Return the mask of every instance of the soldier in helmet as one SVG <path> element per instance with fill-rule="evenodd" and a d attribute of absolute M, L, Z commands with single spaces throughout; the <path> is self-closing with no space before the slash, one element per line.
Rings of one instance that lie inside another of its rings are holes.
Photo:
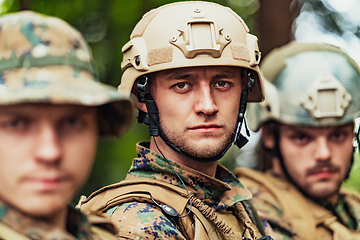
<path fill-rule="evenodd" d="M 253 203 L 260 216 L 268 221 L 276 233 L 275 239 L 360 239 L 360 198 L 354 193 L 342 189 L 341 184 L 347 178 L 353 162 L 354 120 L 360 114 L 360 70 L 357 64 L 345 53 L 338 48 L 327 44 L 305 43 L 293 42 L 272 51 L 263 61 L 261 67 L 264 77 L 270 81 L 265 83 L 266 100 L 260 104 L 249 104 L 248 115 L 249 127 L 255 131 L 261 128 L 261 141 L 259 145 L 259 160 L 262 164 L 262 172 L 239 169 L 235 170 L 235 174 L 253 193 Z"/>
<path fill-rule="evenodd" d="M 79 32 L 62 20 L 28 11 L 5 15 L 0 17 L 0 184 L 0 239 L 12 240 L 41 239 L 117 239 L 113 234 L 103 228 L 90 224 L 89 220 L 95 223 L 103 223 L 105 227 L 113 227 L 106 218 L 95 216 L 87 217 L 67 204 L 85 181 L 91 168 L 99 135 L 118 136 L 128 128 L 132 118 L 132 105 L 127 96 L 118 92 L 116 88 L 100 84 L 96 76 L 89 47 Z"/>
<path fill-rule="evenodd" d="M 125 181 L 101 189 L 82 201 L 81 209 L 85 212 L 98 211 L 104 212 L 118 224 L 120 237 L 126 239 L 242 239 L 259 239 L 263 233 L 261 221 L 254 224 L 259 218 L 248 205 L 247 200 L 251 198 L 251 194 L 229 170 L 218 164 L 219 160 L 233 143 L 240 147 L 246 143 L 246 138 L 239 134 L 247 101 L 257 102 L 263 99 L 258 66 L 260 58 L 256 37 L 250 34 L 244 21 L 230 9 L 214 3 L 196 1 L 174 3 L 160 7 L 145 14 L 131 34 L 131 39 L 122 49 L 124 56 L 121 66 L 124 72 L 119 89 L 137 95 L 138 120 L 149 125 L 151 141 L 137 144 L 138 158 L 134 159 Z"/>

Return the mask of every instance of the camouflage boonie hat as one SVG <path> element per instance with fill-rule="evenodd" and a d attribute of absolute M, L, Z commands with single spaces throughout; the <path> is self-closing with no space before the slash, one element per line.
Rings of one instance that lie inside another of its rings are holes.
<path fill-rule="evenodd" d="M 265 101 L 262 105 L 249 104 L 247 111 L 248 115 L 247 118 L 250 128 L 255 131 L 259 129 L 262 123 L 271 120 L 275 120 L 279 122 L 290 124 L 319 127 L 322 126 L 334 126 L 341 125 L 353 122 L 360 114 L 360 69 L 355 61 L 339 48 L 328 44 L 291 42 L 269 53 L 264 59 L 260 68 L 264 76 L 269 82 L 265 88 L 265 98 L 269 98 L 269 101 Z"/>
<path fill-rule="evenodd" d="M 80 33 L 63 20 L 29 11 L 24 11 L 6 15 L 0 17 L 0 105 L 7 105 L 25 103 L 71 104 L 89 106 L 99 106 L 99 123 L 100 135 L 112 135 L 119 136 L 127 129 L 132 121 L 133 113 L 133 104 L 126 96 L 118 92 L 116 88 L 100 83 L 96 75 L 90 48 Z"/>

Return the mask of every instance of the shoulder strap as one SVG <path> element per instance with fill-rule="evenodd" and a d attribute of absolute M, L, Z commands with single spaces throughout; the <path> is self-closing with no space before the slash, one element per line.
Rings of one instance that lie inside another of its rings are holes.
<path fill-rule="evenodd" d="M 241 202 L 243 205 L 250 218 L 261 234 L 263 237 L 265 234 L 265 230 L 261 220 L 257 213 L 256 209 L 254 207 L 249 200 L 245 200 Z"/>
<path fill-rule="evenodd" d="M 19 233 L 8 226 L 1 222 L 0 223 L 0 239 L 3 240 L 29 240 L 31 239 Z"/>
<path fill-rule="evenodd" d="M 115 184 L 107 186 L 93 193 L 87 198 L 82 198 L 77 206 L 80 207 L 81 211 L 87 214 L 99 212 L 105 213 L 110 208 L 118 205 L 122 203 L 136 201 L 153 203 L 151 196 L 160 204 L 172 203 L 170 205 L 181 214 L 189 200 L 186 190 L 168 183 L 148 178 L 135 178 L 133 179 L 127 179 Z"/>
<path fill-rule="evenodd" d="M 93 234 L 98 236 L 100 239 L 101 240 L 118 240 L 117 235 L 114 235 L 108 231 L 100 227 L 94 226 L 93 225 L 91 229 L 93 233 Z"/>

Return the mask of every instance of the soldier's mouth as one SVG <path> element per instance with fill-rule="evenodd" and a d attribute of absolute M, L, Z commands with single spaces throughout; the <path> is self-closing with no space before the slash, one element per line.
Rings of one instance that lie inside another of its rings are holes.
<path fill-rule="evenodd" d="M 327 167 L 315 168 L 308 171 L 308 175 L 314 176 L 318 178 L 329 178 L 331 177 L 339 171 L 340 170 L 336 167 L 332 166 L 331 167 Z"/>
<path fill-rule="evenodd" d="M 222 127 L 221 125 L 213 124 L 204 124 L 195 126 L 189 128 L 189 130 L 195 131 L 203 133 L 212 133 L 217 131 L 221 129 Z"/>
<path fill-rule="evenodd" d="M 26 182 L 30 184 L 35 189 L 41 191 L 53 191 L 57 189 L 68 180 L 64 177 L 53 177 L 51 178 L 30 178 L 26 179 Z"/>

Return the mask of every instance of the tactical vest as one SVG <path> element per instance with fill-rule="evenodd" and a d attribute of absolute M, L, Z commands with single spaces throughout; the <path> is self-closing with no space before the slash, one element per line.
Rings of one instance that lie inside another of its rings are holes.
<path fill-rule="evenodd" d="M 259 187 L 259 185 L 265 188 L 275 199 L 280 205 L 285 217 L 290 221 L 296 235 L 301 239 L 312 240 L 326 239 L 347 240 L 351 240 L 360 239 L 360 232 L 349 229 L 338 221 L 336 217 L 328 210 L 320 205 L 305 197 L 293 186 L 289 183 L 278 179 L 270 175 L 249 169 L 243 168 L 237 168 L 234 173 L 241 181 L 245 185 L 250 189 Z M 357 201 L 360 206 L 360 199 L 355 200 Z"/>
<path fill-rule="evenodd" d="M 102 217 L 96 216 L 88 216 L 89 222 L 93 224 L 94 225 L 90 228 L 93 234 L 94 240 L 116 240 L 118 239 L 115 234 L 112 223 Z M 0 222 L 0 240 L 30 240 L 32 239 L 16 231 L 9 226 L 5 224 L 2 222 Z M 99 226 L 94 226 L 97 225 Z"/>
<path fill-rule="evenodd" d="M 251 239 L 257 239 L 262 235 L 249 217 L 248 213 L 252 213 L 257 216 L 256 211 L 247 206 L 247 203 L 238 203 L 233 207 L 233 211 L 223 211 L 217 212 L 212 208 L 208 206 L 198 199 L 190 192 L 190 196 L 187 194 L 186 190 L 168 183 L 162 181 L 145 178 L 134 178 L 125 180 L 115 184 L 107 186 L 93 193 L 87 198 L 83 196 L 77 207 L 85 214 L 97 212 L 105 213 L 109 209 L 124 203 L 135 202 L 149 203 L 155 205 L 151 197 L 155 200 L 157 204 L 172 206 L 181 216 L 187 213 L 190 207 L 189 202 L 190 197 L 192 201 L 191 214 L 183 218 L 178 218 L 177 223 L 182 233 L 186 239 L 206 240 L 235 239 L 241 239 L 244 232 L 244 237 Z M 259 218 L 258 219 L 259 227 L 262 228 L 262 224 Z"/>

